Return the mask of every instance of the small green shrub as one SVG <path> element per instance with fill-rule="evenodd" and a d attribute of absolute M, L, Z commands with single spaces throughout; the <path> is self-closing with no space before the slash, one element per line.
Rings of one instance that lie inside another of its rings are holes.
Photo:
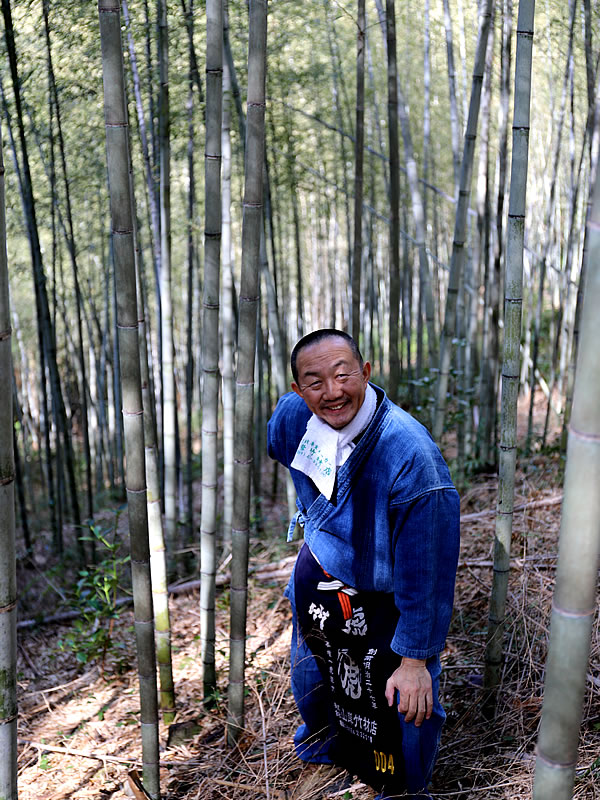
<path fill-rule="evenodd" d="M 90 535 L 82 537 L 85 541 L 94 541 L 97 552 L 97 562 L 79 571 L 79 576 L 69 602 L 80 614 L 69 633 L 59 643 L 60 649 L 72 651 L 79 663 L 86 664 L 101 657 L 103 667 L 108 652 L 117 656 L 117 667 L 123 660 L 124 655 L 120 644 L 114 641 L 113 634 L 114 622 L 119 617 L 120 611 L 117 605 L 117 595 L 124 568 L 129 561 L 129 555 L 119 555 L 120 544 L 116 535 L 119 517 L 121 512 L 117 510 L 113 523 L 107 529 L 95 524 L 89 526 Z"/>

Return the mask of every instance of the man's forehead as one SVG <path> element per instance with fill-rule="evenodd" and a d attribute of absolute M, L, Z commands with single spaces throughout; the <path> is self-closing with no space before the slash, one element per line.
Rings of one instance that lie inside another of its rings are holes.
<path fill-rule="evenodd" d="M 342 366 L 345 364 L 356 364 L 358 361 L 351 347 L 344 339 L 331 337 L 308 345 L 299 352 L 297 357 L 298 371 L 305 372 L 315 367 L 331 367 Z"/>

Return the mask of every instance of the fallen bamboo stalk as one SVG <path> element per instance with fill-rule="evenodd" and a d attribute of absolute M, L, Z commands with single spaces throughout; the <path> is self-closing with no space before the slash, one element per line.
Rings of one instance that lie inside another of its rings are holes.
<path fill-rule="evenodd" d="M 296 555 L 268 564 L 249 567 L 249 573 L 254 573 L 259 580 L 266 580 L 289 577 L 293 563 L 296 559 Z M 66 622 L 76 619 L 81 615 L 81 610 L 73 609 L 41 618 L 18 620 L 17 629 L 28 629 L 43 625 Z M 179 584 L 173 584 L 168 587 L 168 591 L 171 596 L 199 589 L 201 581 L 197 579 Z M 230 579 L 230 572 L 216 575 L 216 586 L 222 586 L 228 583 Z M 118 608 L 133 603 L 132 597 L 118 597 L 115 604 Z"/>
<path fill-rule="evenodd" d="M 67 755 L 113 763 L 117 763 L 129 766 L 142 766 L 141 759 L 129 759 L 107 754 L 90 753 L 70 748 L 52 745 L 27 739 L 18 739 L 18 744 L 22 746 L 26 744 L 36 748 L 41 752 L 58 753 L 58 754 Z M 171 766 L 172 762 L 160 762 L 161 766 Z"/>
<path fill-rule="evenodd" d="M 522 568 L 526 565 L 544 569 L 550 568 L 554 568 L 557 556 L 557 554 L 543 557 L 531 557 L 510 559 L 510 568 Z M 476 568 L 483 567 L 494 567 L 494 562 L 490 559 L 470 559 L 459 561 L 458 568 L 467 568 L 472 567 Z"/>
<path fill-rule="evenodd" d="M 104 762 L 117 763 L 126 766 L 141 767 L 142 763 L 140 759 L 130 759 L 99 753 L 91 753 L 64 747 L 51 745 L 27 739 L 18 739 L 18 745 L 28 744 L 42 752 L 46 752 L 97 760 Z M 214 778 L 205 775 L 204 777 L 213 783 L 219 785 L 248 791 L 259 792 L 263 792 L 263 787 L 259 785 L 255 786 L 248 784 L 235 782 L 222 779 Z M 189 759 L 185 761 L 160 761 L 159 766 L 166 768 L 172 768 L 186 766 L 198 760 L 196 759 Z"/>
<path fill-rule="evenodd" d="M 18 739 L 18 745 L 28 744 L 42 752 L 47 752 L 119 764 L 126 766 L 135 767 L 141 766 L 141 760 L 124 758 L 102 753 L 91 753 L 64 747 L 52 745 L 27 739 Z M 215 778 L 205 775 L 206 779 L 217 785 L 246 791 L 263 792 L 265 788 L 261 785 L 254 785 Z M 169 769 L 186 766 L 197 762 L 197 759 L 188 759 L 184 761 L 160 761 L 159 766 Z"/>
<path fill-rule="evenodd" d="M 513 513 L 520 511 L 561 504 L 564 496 L 561 494 L 552 497 L 525 503 L 519 505 L 514 507 Z M 493 516 L 497 513 L 496 508 L 492 509 L 487 509 L 483 511 L 461 515 L 461 523 Z"/>

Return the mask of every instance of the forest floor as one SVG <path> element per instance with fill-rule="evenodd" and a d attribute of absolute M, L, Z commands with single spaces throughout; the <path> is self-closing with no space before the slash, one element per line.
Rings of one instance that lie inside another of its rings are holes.
<path fill-rule="evenodd" d="M 454 616 L 443 660 L 441 695 L 448 716 L 434 779 L 435 797 L 456 800 L 510 800 L 531 797 L 536 739 L 542 701 L 544 666 L 559 528 L 564 464 L 556 449 L 519 459 L 516 489 L 514 526 L 502 686 L 494 720 L 483 716 L 481 679 L 492 572 L 492 552 L 497 476 L 479 475 L 461 494 L 462 540 Z M 229 616 L 227 583 L 217 591 L 217 652 L 220 698 L 214 711 L 203 709 L 198 591 L 171 596 L 178 733 L 188 734 L 183 743 L 173 744 L 166 726 L 160 723 L 162 797 L 180 800 L 215 800 L 219 799 L 316 800 L 326 796 L 354 800 L 372 800 L 374 792 L 359 782 L 337 790 L 335 770 L 303 765 L 294 755 L 292 737 L 299 720 L 289 687 L 290 610 L 282 595 L 297 545 L 283 545 L 287 517 L 283 498 L 265 510 L 265 533 L 253 541 L 249 585 L 249 630 L 245 730 L 236 748 L 227 748 L 224 739 Z M 58 646 L 69 634 L 70 624 L 41 626 L 19 631 L 19 792 L 21 800 L 60 800 L 68 798 L 131 798 L 129 773 L 140 768 L 139 699 L 133 654 L 132 613 L 124 609 L 112 633 L 122 648 L 111 651 L 103 664 L 81 665 L 72 651 Z M 574 796 L 577 800 L 600 799 L 600 630 L 595 622 Z M 55 579 L 46 572 L 37 592 L 41 596 Z"/>

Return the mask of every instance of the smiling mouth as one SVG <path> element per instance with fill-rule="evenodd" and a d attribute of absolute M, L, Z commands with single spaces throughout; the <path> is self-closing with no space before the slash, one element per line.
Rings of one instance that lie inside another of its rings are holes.
<path fill-rule="evenodd" d="M 343 402 L 334 406 L 327 406 L 325 410 L 328 411 L 338 411 L 345 407 L 346 403 L 347 402 Z"/>

